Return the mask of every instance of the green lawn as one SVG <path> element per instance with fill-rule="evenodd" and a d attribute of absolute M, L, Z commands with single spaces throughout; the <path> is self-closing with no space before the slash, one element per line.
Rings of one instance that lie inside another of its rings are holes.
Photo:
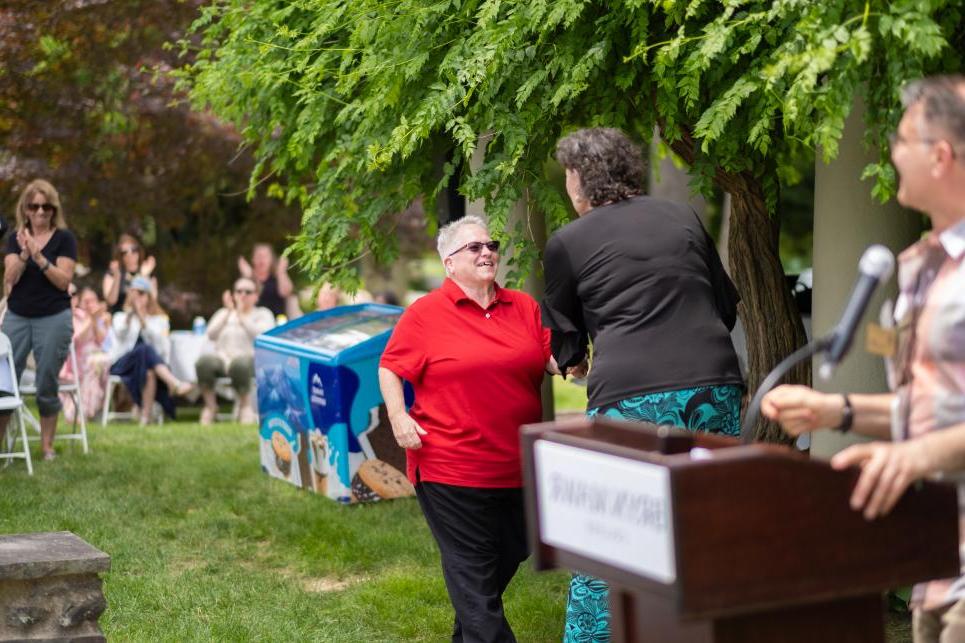
<path fill-rule="evenodd" d="M 112 556 L 112 569 L 104 578 L 108 609 L 100 621 L 110 641 L 258 640 L 367 641 L 447 641 L 451 615 L 433 543 L 414 499 L 361 506 L 342 506 L 268 477 L 259 470 L 256 430 L 226 423 L 207 430 L 186 421 L 142 429 L 127 423 L 91 429 L 92 454 L 84 457 L 74 445 L 59 444 L 60 457 L 52 463 L 35 461 L 35 476 L 29 477 L 20 462 L 0 471 L 0 533 L 70 530 Z M 560 641 L 568 575 L 562 572 L 535 574 L 526 562 L 505 594 L 509 620 L 521 642 Z M 910 641 L 907 615 L 889 614 L 888 642 Z M 578 404 L 579 390 L 571 390 L 569 404 L 556 392 L 558 409 Z"/>
<path fill-rule="evenodd" d="M 587 392 L 585 384 L 581 385 L 573 384 L 571 378 L 564 380 L 560 377 L 553 377 L 554 397 L 555 413 L 585 412 L 587 404 Z"/>
<path fill-rule="evenodd" d="M 112 570 L 104 576 L 108 608 L 100 622 L 109 639 L 122 641 L 197 640 L 446 641 L 452 617 L 439 568 L 438 554 L 414 499 L 364 506 L 343 506 L 270 478 L 259 470 L 256 430 L 227 423 L 206 430 L 191 421 L 141 429 L 127 423 L 91 429 L 91 455 L 85 456 L 71 445 L 59 444 L 60 457 L 52 463 L 35 461 L 35 476 L 29 477 L 20 462 L 0 471 L 0 533 L 70 530 L 112 556 Z M 505 594 L 508 617 L 520 641 L 560 641 L 568 576 L 561 572 L 536 574 L 526 562 Z"/>

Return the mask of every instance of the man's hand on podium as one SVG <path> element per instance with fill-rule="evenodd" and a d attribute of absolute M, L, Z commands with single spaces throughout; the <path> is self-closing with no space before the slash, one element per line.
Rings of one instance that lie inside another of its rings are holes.
<path fill-rule="evenodd" d="M 819 429 L 836 427 L 841 424 L 844 402 L 843 396 L 838 394 L 825 394 L 802 385 L 782 385 L 769 392 L 761 401 L 761 411 L 764 416 L 780 423 L 783 429 L 792 437 Z"/>
<path fill-rule="evenodd" d="M 845 469 L 852 466 L 860 466 L 862 470 L 850 500 L 851 508 L 862 513 L 868 521 L 889 513 L 911 483 L 925 476 L 929 471 L 929 460 L 926 444 L 921 438 L 907 441 L 896 443 L 873 442 L 853 445 L 833 456 L 830 464 L 836 469 Z"/>

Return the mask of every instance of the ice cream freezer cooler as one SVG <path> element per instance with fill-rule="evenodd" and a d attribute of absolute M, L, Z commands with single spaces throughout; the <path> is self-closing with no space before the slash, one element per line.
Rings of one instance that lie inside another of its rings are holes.
<path fill-rule="evenodd" d="M 344 503 L 394 498 L 414 494 L 405 476 L 405 455 L 394 439 L 378 384 L 378 361 L 403 309 L 381 304 L 358 304 L 312 313 L 267 331 L 255 339 L 255 364 L 259 418 L 260 454 L 262 469 L 270 475 Z M 407 403 L 411 404 L 411 390 L 406 386 Z"/>

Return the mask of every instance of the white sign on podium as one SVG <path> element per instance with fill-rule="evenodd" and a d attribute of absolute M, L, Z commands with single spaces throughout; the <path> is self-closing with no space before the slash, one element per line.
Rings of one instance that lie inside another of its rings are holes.
<path fill-rule="evenodd" d="M 669 469 L 658 465 L 537 439 L 534 445 L 534 453 L 541 539 L 544 543 L 666 583 L 675 582 L 676 571 Z"/>

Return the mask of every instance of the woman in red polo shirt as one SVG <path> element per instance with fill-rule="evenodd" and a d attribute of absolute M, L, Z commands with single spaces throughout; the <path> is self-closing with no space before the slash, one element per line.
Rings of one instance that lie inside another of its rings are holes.
<path fill-rule="evenodd" d="M 412 304 L 401 317 L 381 359 L 379 373 L 381 390 L 397 442 L 407 450 L 407 473 L 440 552 L 446 585 L 455 613 L 453 641 L 516 641 L 503 612 L 501 595 L 527 554 L 518 431 L 521 424 L 541 421 L 540 387 L 546 371 L 557 371 L 549 349 L 549 331 L 543 328 L 538 302 L 525 293 L 502 288 L 495 283 L 499 243 L 492 240 L 483 219 L 469 215 L 440 229 L 437 246 L 448 276 L 441 287 Z M 407 413 L 403 397 L 403 379 L 412 384 L 416 401 Z"/>

